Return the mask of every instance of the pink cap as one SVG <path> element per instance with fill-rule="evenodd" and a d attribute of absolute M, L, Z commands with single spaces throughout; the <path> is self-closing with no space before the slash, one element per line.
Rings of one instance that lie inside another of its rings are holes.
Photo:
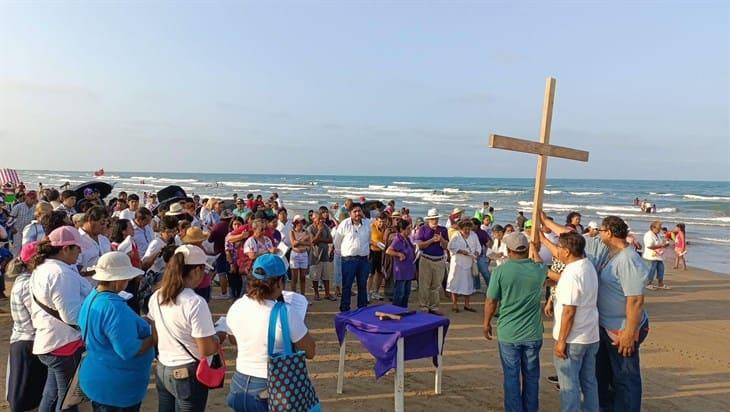
<path fill-rule="evenodd" d="M 38 242 L 34 241 L 23 245 L 20 254 L 20 258 L 23 263 L 29 263 L 33 256 L 36 255 Z"/>
<path fill-rule="evenodd" d="M 81 239 L 78 230 L 71 226 L 62 226 L 52 231 L 48 237 L 50 241 L 52 246 L 59 247 L 74 245 L 81 247 Z"/>

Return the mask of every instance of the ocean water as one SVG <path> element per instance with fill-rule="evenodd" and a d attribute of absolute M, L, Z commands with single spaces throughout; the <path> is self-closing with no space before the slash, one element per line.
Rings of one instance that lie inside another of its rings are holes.
<path fill-rule="evenodd" d="M 443 215 L 455 207 L 466 209 L 470 214 L 486 200 L 495 208 L 495 219 L 498 224 L 513 223 L 518 209 L 530 214 L 534 183 L 533 179 L 437 177 L 273 175 L 178 173 L 111 172 L 99 179 L 114 185 L 115 193 L 121 190 L 139 193 L 156 191 L 170 184 L 180 185 L 190 194 L 229 198 L 235 193 L 242 197 L 249 192 L 266 195 L 277 191 L 287 207 L 302 211 L 337 202 L 341 204 L 346 197 L 357 199 L 364 195 L 367 199 L 396 200 L 398 207 L 409 207 L 412 216 L 423 216 L 428 208 L 436 207 Z M 686 223 L 689 252 L 687 256 L 688 265 L 730 274 L 730 182 L 687 181 L 604 180 L 550 179 L 545 190 L 544 210 L 559 222 L 564 223 L 565 216 L 571 211 L 579 211 L 583 216 L 583 224 L 611 215 L 618 215 L 627 220 L 633 232 L 641 235 L 648 230 L 650 221 L 659 219 L 670 229 L 680 222 Z M 72 185 L 95 179 L 87 172 L 45 171 L 18 171 L 28 187 L 36 187 L 38 182 L 55 187 L 69 181 Z M 657 204 L 657 214 L 645 214 L 632 204 L 635 197 Z"/>

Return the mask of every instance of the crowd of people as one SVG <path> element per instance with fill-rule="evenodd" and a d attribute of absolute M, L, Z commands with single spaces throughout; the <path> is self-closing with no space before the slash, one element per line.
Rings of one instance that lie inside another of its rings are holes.
<path fill-rule="evenodd" d="M 225 369 L 221 347 L 226 340 L 238 350 L 227 404 L 235 411 L 267 411 L 267 363 L 272 351 L 282 351 L 287 341 L 312 359 L 317 347 L 305 324 L 307 307 L 323 300 L 338 301 L 342 312 L 387 300 L 407 309 L 409 305 L 439 316 L 442 292 L 451 298 L 451 312 L 476 312 L 469 299 L 476 293 L 485 293 L 484 337 L 497 340 L 504 374 L 504 407 L 510 411 L 537 411 L 544 314 L 554 317 L 554 360 L 563 411 L 638 410 L 642 402 L 639 347 L 650 330 L 644 304 L 644 291 L 670 289 L 664 281 L 663 251 L 674 245 L 677 266 L 686 262 L 685 224 L 663 234 L 661 222 L 652 222 L 640 245 L 624 220 L 614 215 L 582 227 L 580 213 L 570 212 L 563 226 L 543 213 L 538 227 L 520 211 L 513 223 L 496 224 L 494 208 L 487 202 L 470 217 L 458 207 L 443 217 L 436 208 L 415 219 L 393 201 L 376 210 L 347 198 L 342 206 L 322 207 L 291 218 L 279 195 L 237 197 L 228 208 L 224 199 L 188 197 L 158 204 L 157 197 L 120 192 L 108 205 L 92 188 L 79 200 L 77 192 L 45 188 L 42 192 L 18 190 L 13 204 L 0 207 L 0 273 L 13 283 L 10 299 L 13 327 L 10 350 L 8 398 L 12 410 L 60 410 L 75 372 L 81 388 L 97 411 L 136 411 L 144 399 L 154 358 L 159 411 L 204 410 L 211 385 L 201 378 L 201 364 L 210 370 Z M 210 299 L 231 300 L 226 318 L 214 323 L 209 306 Z M 276 302 L 283 302 L 288 321 L 276 327 L 273 338 L 268 316 L 280 312 Z M 498 318 L 496 336 L 492 328 L 492 319 Z"/>

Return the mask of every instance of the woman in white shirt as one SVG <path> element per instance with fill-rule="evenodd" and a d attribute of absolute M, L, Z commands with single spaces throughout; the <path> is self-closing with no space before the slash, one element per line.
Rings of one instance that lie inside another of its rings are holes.
<path fill-rule="evenodd" d="M 80 276 L 76 268 L 76 262 L 81 252 L 81 239 L 78 231 L 70 226 L 63 226 L 52 231 L 49 236 L 38 244 L 38 249 L 32 263 L 34 269 L 30 281 L 30 290 L 33 301 L 31 315 L 32 323 L 36 331 L 32 354 L 38 355 L 40 361 L 48 367 L 48 373 L 39 410 L 44 411 L 61 410 L 57 403 L 63 399 L 83 353 L 83 343 L 78 324 L 79 312 L 85 298 L 92 290 L 91 284 Z"/>
<path fill-rule="evenodd" d="M 158 338 L 158 361 L 156 369 L 156 383 L 158 394 L 158 408 L 159 412 L 192 411 L 202 411 L 206 409 L 208 389 L 196 379 L 196 372 L 199 360 L 217 353 L 221 339 L 216 334 L 209 308 L 205 300 L 193 291 L 203 278 L 207 264 L 205 252 L 199 247 L 192 245 L 184 245 L 177 248 L 174 255 L 167 264 L 161 287 L 150 298 L 148 315 L 155 323 L 155 328 Z"/>
<path fill-rule="evenodd" d="M 235 302 L 229 310 L 226 319 L 231 340 L 237 347 L 236 371 L 231 382 L 231 390 L 227 398 L 227 405 L 236 411 L 257 412 L 268 412 L 267 373 L 268 357 L 268 334 L 269 316 L 276 302 L 281 300 L 287 268 L 282 258 L 272 254 L 266 254 L 257 258 L 253 265 L 247 289 L 246 295 Z M 315 354 L 315 343 L 304 322 L 306 304 L 297 304 L 293 301 L 286 301 L 291 342 L 297 351 L 305 351 L 307 359 L 313 359 Z M 281 324 L 277 324 L 274 353 L 280 352 L 282 348 Z M 298 299 L 302 299 L 296 294 L 292 293 Z"/>
<path fill-rule="evenodd" d="M 452 311 L 458 313 L 458 295 L 464 296 L 464 311 L 477 312 L 469 304 L 470 295 L 474 293 L 474 286 L 473 275 L 479 276 L 477 269 L 476 262 L 481 252 L 481 247 L 477 235 L 472 231 L 473 223 L 468 219 L 463 219 L 455 224 L 458 229 L 458 233 L 453 236 L 449 242 L 448 247 L 451 256 L 446 291 L 451 293 L 452 306 Z"/>
<path fill-rule="evenodd" d="M 492 246 L 487 254 L 488 258 L 494 261 L 497 267 L 499 266 L 507 260 L 508 256 L 508 251 L 505 243 L 503 240 L 505 233 L 505 229 L 500 225 L 496 225 L 492 228 L 493 240 Z"/>

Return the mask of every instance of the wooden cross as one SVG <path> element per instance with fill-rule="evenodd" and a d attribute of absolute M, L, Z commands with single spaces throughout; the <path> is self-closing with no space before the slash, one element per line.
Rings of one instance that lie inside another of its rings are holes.
<path fill-rule="evenodd" d="M 540 212 L 542 207 L 548 157 L 556 157 L 587 162 L 589 157 L 589 152 L 549 144 L 556 79 L 548 76 L 546 83 L 539 142 L 493 134 L 490 135 L 489 147 L 494 148 L 536 154 L 538 155 L 534 194 L 532 219 L 533 223 L 532 234 L 532 242 L 539 242 L 540 220 Z"/>

